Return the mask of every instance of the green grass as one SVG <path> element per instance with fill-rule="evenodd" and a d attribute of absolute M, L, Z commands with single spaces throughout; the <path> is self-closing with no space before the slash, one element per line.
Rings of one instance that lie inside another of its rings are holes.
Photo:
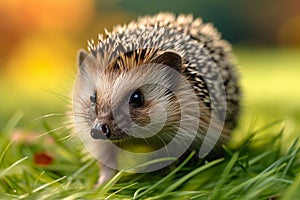
<path fill-rule="evenodd" d="M 235 130 L 230 144 L 223 148 L 227 151 L 222 158 L 210 161 L 200 160 L 201 165 L 193 166 L 188 165 L 188 159 L 166 174 L 153 173 L 149 174 L 128 174 L 120 171 L 111 182 L 100 188 L 93 187 L 97 180 L 98 169 L 96 161 L 87 153 L 78 138 L 65 138 L 70 134 L 70 130 L 58 129 L 64 121 L 64 117 L 57 116 L 32 122 L 31 120 L 46 113 L 64 113 L 66 103 L 50 97 L 47 92 L 41 91 L 42 95 L 35 95 L 25 98 L 20 97 L 14 88 L 9 88 L 3 85 L 2 95 L 16 97 L 10 105 L 8 98 L 0 98 L 0 104 L 8 106 L 1 107 L 0 126 L 0 199 L 166 199 L 277 199 L 290 200 L 299 199 L 300 193 L 300 160 L 299 143 L 297 138 L 300 134 L 299 83 L 298 76 L 300 72 L 299 63 L 299 50 L 257 49 L 237 49 L 236 54 L 241 65 L 242 85 L 244 93 L 243 110 L 239 125 Z M 35 161 L 35 157 L 40 153 L 45 153 L 53 159 L 52 165 L 38 165 Z M 13 114 L 13 110 L 24 110 Z"/>
<path fill-rule="evenodd" d="M 248 137 L 236 146 L 225 146 L 226 152 L 225 157 L 208 162 L 202 159 L 203 164 L 196 167 L 186 165 L 189 158 L 176 168 L 164 175 L 158 173 L 152 174 L 127 174 L 121 171 L 108 183 L 104 186 L 99 188 L 93 188 L 98 170 L 95 160 L 84 151 L 82 145 L 75 139 L 62 139 L 63 131 L 51 132 L 43 137 L 38 138 L 31 141 L 12 141 L 9 137 L 23 115 L 16 113 L 7 123 L 1 132 L 0 153 L 0 199 L 7 199 L 108 199 L 164 199 L 168 198 L 175 199 L 268 199 L 272 198 L 288 200 L 297 198 L 300 190 L 300 156 L 298 140 L 294 140 L 286 150 L 282 148 L 284 128 L 278 130 L 273 136 L 261 139 L 260 135 L 265 133 L 280 125 L 282 121 L 273 122 L 257 130 L 251 130 L 247 133 Z M 42 166 L 36 164 L 33 159 L 36 154 L 40 152 L 50 152 L 54 162 L 50 165 Z M 45 132 L 52 128 L 43 120 Z"/>

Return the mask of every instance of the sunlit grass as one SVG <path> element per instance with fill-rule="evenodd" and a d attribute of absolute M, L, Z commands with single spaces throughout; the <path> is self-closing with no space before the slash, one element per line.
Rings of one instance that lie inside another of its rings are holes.
<path fill-rule="evenodd" d="M 1 130 L 2 139 L 0 145 L 1 152 L 0 159 L 0 197 L 6 199 L 56 199 L 60 198 L 75 199 L 87 198 L 92 199 L 163 199 L 167 198 L 178 199 L 186 198 L 191 199 L 261 199 L 280 198 L 288 200 L 298 195 L 300 184 L 299 179 L 300 159 L 299 144 L 296 138 L 285 151 L 281 148 L 283 129 L 278 131 L 274 136 L 258 140 L 259 144 L 255 144 L 257 140 L 253 140 L 253 136 L 260 135 L 264 131 L 269 131 L 275 126 L 281 123 L 281 121 L 271 123 L 257 130 L 252 130 L 246 133 L 250 136 L 234 148 L 224 146 L 226 153 L 223 158 L 217 159 L 209 162 L 202 160 L 203 165 L 191 166 L 187 164 L 190 157 L 166 175 L 158 174 L 143 174 L 129 175 L 121 171 L 107 184 L 99 188 L 93 188 L 98 170 L 95 160 L 83 151 L 83 147 L 75 139 L 67 140 L 59 140 L 62 133 L 52 132 L 43 138 L 25 143 L 18 141 L 10 141 L 10 133 L 21 118 L 20 113 L 16 113 L 7 123 L 6 129 Z M 35 163 L 33 157 L 40 151 L 52 152 L 53 164 L 43 166 Z M 49 130 L 46 124 L 44 129 Z"/>

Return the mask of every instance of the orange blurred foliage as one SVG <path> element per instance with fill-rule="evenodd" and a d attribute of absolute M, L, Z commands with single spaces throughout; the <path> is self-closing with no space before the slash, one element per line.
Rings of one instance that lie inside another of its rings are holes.
<path fill-rule="evenodd" d="M 93 1 L 89 0 L 82 1 L 78 0 L 65 0 L 67 1 L 51 0 L 40 1 L 38 0 L 2 0 L 0 3 L 0 40 L 1 44 L 0 51 L 0 61 L 5 61 L 7 58 L 22 41 L 25 37 L 31 37 L 39 32 L 44 32 L 48 33 L 55 32 L 55 33 L 84 28 L 83 25 L 87 23 L 93 15 L 94 11 Z"/>
<path fill-rule="evenodd" d="M 62 86 L 71 67 L 75 67 L 76 44 L 74 36 L 86 28 L 95 13 L 94 7 L 94 1 L 90 0 L 81 1 L 79 0 L 69 0 L 65 1 L 51 0 L 40 1 L 38 0 L 5 0 L 0 2 L 0 61 L 3 65 L 0 65 L 0 80 L 5 87 L 10 87 L 10 91 L 21 95 L 35 95 L 34 91 L 40 92 L 43 89 L 53 90 Z"/>
<path fill-rule="evenodd" d="M 296 46 L 300 46 L 300 15 L 293 17 L 290 19 L 284 22 L 282 26 L 281 26 L 279 30 L 278 37 L 279 43 L 283 45 Z"/>

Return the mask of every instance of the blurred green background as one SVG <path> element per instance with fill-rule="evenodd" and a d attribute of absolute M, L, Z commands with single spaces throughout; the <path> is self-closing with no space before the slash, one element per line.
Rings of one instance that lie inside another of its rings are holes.
<path fill-rule="evenodd" d="M 239 64 L 238 68 L 241 74 L 241 84 L 244 92 L 243 105 L 243 113 L 239 127 L 236 131 L 236 134 L 248 129 L 252 122 L 256 120 L 255 127 L 279 119 L 284 119 L 289 133 L 299 134 L 300 107 L 300 0 L 281 0 L 249 1 L 229 0 L 225 1 L 193 0 L 182 1 L 178 0 L 152 1 L 129 0 L 93 1 L 68 0 L 64 1 L 52 0 L 41 1 L 37 0 L 1 0 L 0 5 L 0 124 L 2 128 L 16 111 L 22 111 L 25 115 L 18 126 L 22 129 L 33 128 L 38 131 L 43 131 L 38 122 L 32 122 L 31 120 L 49 113 L 66 113 L 70 108 L 70 98 L 77 69 L 76 64 L 76 53 L 79 48 L 86 48 L 87 39 L 96 38 L 99 32 L 103 33 L 106 26 L 109 31 L 113 25 L 126 23 L 140 15 L 151 14 L 161 11 L 171 11 L 177 13 L 193 13 L 195 17 L 202 17 L 205 22 L 212 22 L 222 34 L 224 38 L 232 43 Z M 54 122 L 59 123 L 66 120 L 63 118 L 56 118 Z"/>

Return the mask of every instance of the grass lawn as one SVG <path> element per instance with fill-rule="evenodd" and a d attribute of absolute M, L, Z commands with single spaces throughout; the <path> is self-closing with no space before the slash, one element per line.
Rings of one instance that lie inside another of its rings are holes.
<path fill-rule="evenodd" d="M 242 78 L 241 84 L 244 92 L 243 111 L 240 122 L 233 135 L 232 141 L 224 147 L 226 153 L 222 158 L 211 161 L 201 160 L 199 165 L 195 166 L 186 165 L 188 157 L 183 163 L 166 174 L 127 174 L 121 171 L 108 183 L 104 186 L 99 188 L 93 188 L 97 178 L 98 170 L 96 162 L 85 150 L 77 137 L 69 138 L 70 130 L 68 126 L 64 126 L 66 116 L 54 116 L 32 121 L 32 119 L 47 113 L 65 113 L 66 102 L 45 97 L 36 97 L 36 93 L 30 97 L 21 100 L 18 92 L 11 88 L 7 88 L 0 80 L 0 88 L 4 97 L 10 96 L 14 98 L 10 104 L 8 98 L 1 98 L 0 104 L 8 107 L 1 108 L 0 147 L 0 199 L 148 199 L 279 199 L 288 200 L 299 199 L 300 193 L 300 157 L 298 136 L 300 131 L 300 83 L 299 76 L 300 50 L 282 49 L 259 49 L 236 47 L 236 53 L 239 61 Z M 21 104 L 25 106 L 19 112 L 15 105 Z M 59 95 L 53 94 L 55 98 L 60 99 Z"/>

